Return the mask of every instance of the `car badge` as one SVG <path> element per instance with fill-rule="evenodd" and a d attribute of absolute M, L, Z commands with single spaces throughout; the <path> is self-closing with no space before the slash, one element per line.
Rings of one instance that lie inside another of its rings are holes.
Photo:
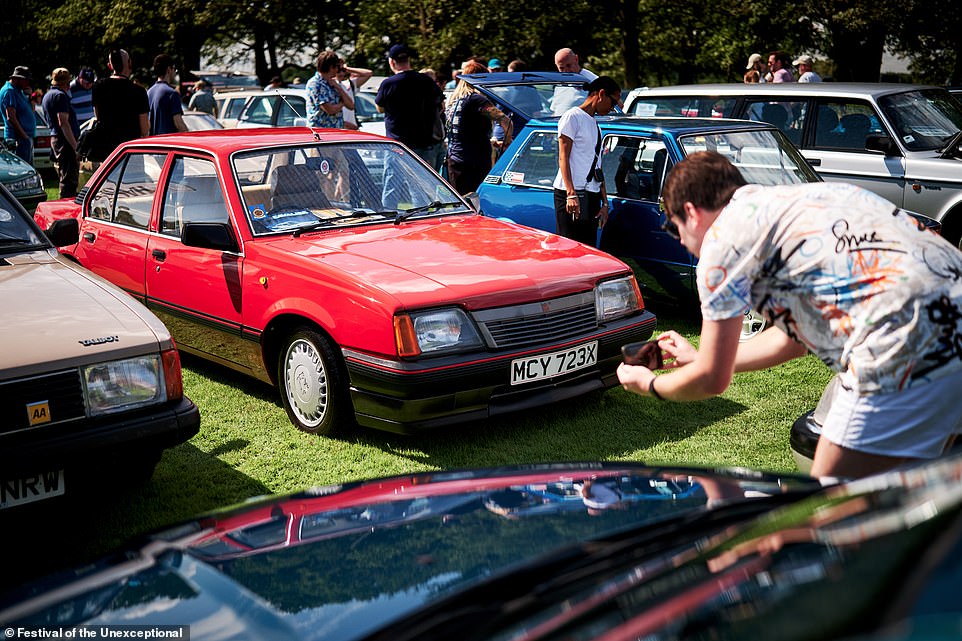
<path fill-rule="evenodd" d="M 51 418 L 49 406 L 49 402 L 46 400 L 27 404 L 26 407 L 28 414 L 29 425 L 33 426 L 51 422 Z"/>
<path fill-rule="evenodd" d="M 109 336 L 87 339 L 82 339 L 78 341 L 78 342 L 86 347 L 110 343 L 119 342 L 119 336 L 113 335 L 114 336 Z"/>

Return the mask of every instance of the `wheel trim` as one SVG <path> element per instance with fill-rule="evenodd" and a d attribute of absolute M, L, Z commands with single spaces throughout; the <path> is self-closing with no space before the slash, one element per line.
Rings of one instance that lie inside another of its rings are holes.
<path fill-rule="evenodd" d="M 739 342 L 748 340 L 758 335 L 761 331 L 765 329 L 766 323 L 763 317 L 751 310 L 745 313 L 743 319 L 741 333 L 739 338 Z"/>
<path fill-rule="evenodd" d="M 329 381 L 326 368 L 321 357 L 316 348 L 310 341 L 299 339 L 291 344 L 287 351 L 284 364 L 285 392 L 290 407 L 299 421 L 309 428 L 314 428 L 321 424 L 327 415 L 329 404 Z"/>

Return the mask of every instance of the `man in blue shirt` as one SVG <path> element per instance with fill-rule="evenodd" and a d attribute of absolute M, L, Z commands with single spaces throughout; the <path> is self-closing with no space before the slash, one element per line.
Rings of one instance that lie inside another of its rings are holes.
<path fill-rule="evenodd" d="M 69 92 L 71 103 L 79 123 L 83 123 L 94 117 L 94 109 L 92 99 L 92 87 L 95 80 L 95 73 L 90 67 L 82 67 L 76 78 L 70 83 Z"/>
<path fill-rule="evenodd" d="M 151 135 L 188 131 L 183 118 L 183 106 L 180 95 L 172 86 L 176 75 L 176 69 L 172 58 L 167 54 L 160 54 L 154 59 L 153 70 L 157 80 L 147 91 L 149 106 L 150 131 Z"/>
<path fill-rule="evenodd" d="M 51 77 L 53 84 L 42 100 L 43 110 L 53 135 L 53 150 L 59 177 L 60 197 L 64 198 L 76 196 L 78 187 L 79 169 L 77 154 L 77 143 L 79 136 L 79 126 L 68 92 L 71 79 L 70 71 L 62 67 L 54 70 Z"/>
<path fill-rule="evenodd" d="M 29 92 L 32 85 L 32 76 L 28 67 L 18 65 L 0 91 L 0 112 L 3 118 L 5 142 L 15 146 L 15 154 L 28 163 L 32 165 L 33 159 L 34 138 L 36 133 L 36 120 L 33 109 L 25 92 Z"/>

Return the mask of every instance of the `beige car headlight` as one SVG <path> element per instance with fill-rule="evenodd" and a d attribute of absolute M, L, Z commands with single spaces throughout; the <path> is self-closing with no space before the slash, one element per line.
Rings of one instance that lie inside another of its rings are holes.
<path fill-rule="evenodd" d="M 104 414 L 165 401 L 166 397 L 166 389 L 163 378 L 160 355 L 150 355 L 96 364 L 82 368 L 83 381 L 87 404 L 90 415 Z"/>

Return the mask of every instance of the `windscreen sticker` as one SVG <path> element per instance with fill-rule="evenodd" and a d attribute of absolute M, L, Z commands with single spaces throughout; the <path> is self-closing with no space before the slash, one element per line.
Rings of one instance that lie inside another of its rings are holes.
<path fill-rule="evenodd" d="M 913 138 L 915 137 L 910 134 L 903 137 L 903 141 L 907 144 L 909 144 L 913 143 L 915 139 Z"/>
<path fill-rule="evenodd" d="M 525 174 L 522 172 L 506 172 L 505 177 L 505 182 L 512 183 L 524 183 Z"/>
<path fill-rule="evenodd" d="M 261 204 L 256 204 L 248 207 L 251 217 L 255 219 L 263 219 L 266 215 L 266 210 L 265 205 Z"/>

